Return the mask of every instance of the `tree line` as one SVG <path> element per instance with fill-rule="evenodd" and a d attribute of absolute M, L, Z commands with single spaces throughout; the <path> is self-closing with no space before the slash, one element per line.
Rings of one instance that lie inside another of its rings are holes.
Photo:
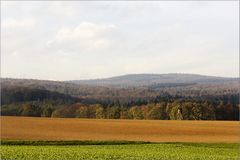
<path fill-rule="evenodd" d="M 172 102 L 164 102 L 150 103 L 142 105 L 137 105 L 129 107 L 125 106 L 115 105 L 114 104 L 105 106 L 100 104 L 88 104 L 76 103 L 69 105 L 58 105 L 48 102 L 41 103 L 37 102 L 32 102 L 19 104 L 3 105 L 1 109 L 1 115 L 26 116 L 42 117 L 73 118 L 85 118 L 108 119 L 138 119 L 161 120 L 239 120 L 239 109 L 238 105 L 235 105 L 221 101 L 217 104 L 213 104 L 206 101 L 199 102 L 191 101 L 182 101 L 176 100 Z"/>
<path fill-rule="evenodd" d="M 74 96 L 74 94 L 66 94 L 75 90 L 68 91 L 69 87 L 60 89 L 64 92 L 59 92 L 45 89 L 40 86 L 36 88 L 11 85 L 4 85 L 1 89 L 1 115 L 18 116 L 54 117 L 89 118 L 123 119 L 156 119 L 169 120 L 173 119 L 194 120 L 239 120 L 239 94 L 232 91 L 232 90 L 221 92 L 219 91 L 215 94 L 208 94 L 201 91 L 201 95 L 197 96 L 193 94 L 197 90 L 185 90 L 190 94 L 182 94 L 186 92 L 181 92 L 181 94 L 169 93 L 177 91 L 173 88 L 169 91 L 161 91 L 160 93 L 149 90 L 138 88 L 125 89 L 95 88 L 90 89 L 86 87 L 81 88 L 81 96 Z M 55 88 L 51 84 L 50 87 Z M 59 89 L 61 87 L 55 87 Z M 105 93 L 109 93 L 106 96 Z"/>

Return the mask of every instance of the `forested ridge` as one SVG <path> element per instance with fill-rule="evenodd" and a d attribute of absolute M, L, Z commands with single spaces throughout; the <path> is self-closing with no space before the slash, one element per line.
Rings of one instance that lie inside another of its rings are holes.
<path fill-rule="evenodd" d="M 1 115 L 24 116 L 51 117 L 78 118 L 135 119 L 150 119 L 173 120 L 239 120 L 239 84 L 238 79 L 221 79 L 217 81 L 208 80 L 204 76 L 204 81 L 196 80 L 183 82 L 183 80 L 178 83 L 157 83 L 155 82 L 138 86 L 132 85 L 121 87 L 105 86 L 107 85 L 78 84 L 69 82 L 37 80 L 25 79 L 1 79 Z"/>

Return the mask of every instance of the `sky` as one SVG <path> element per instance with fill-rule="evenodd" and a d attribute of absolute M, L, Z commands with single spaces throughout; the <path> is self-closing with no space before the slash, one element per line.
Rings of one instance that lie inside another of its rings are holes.
<path fill-rule="evenodd" d="M 42 79 L 55 80 L 69 80 L 103 78 L 127 74 L 150 73 L 189 73 L 228 77 L 238 77 L 239 71 L 239 1 L 169 1 L 114 1 L 93 1 L 89 2 L 83 1 L 15 1 L 1 1 L 1 77 Z"/>

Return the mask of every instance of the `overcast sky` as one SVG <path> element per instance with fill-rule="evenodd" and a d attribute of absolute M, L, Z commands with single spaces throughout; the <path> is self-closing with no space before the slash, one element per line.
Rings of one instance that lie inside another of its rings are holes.
<path fill-rule="evenodd" d="M 1 12 L 1 26 L 2 30 L 1 39 L 2 44 L 1 49 L 1 77 L 27 78 L 57 80 L 87 79 L 109 77 L 119 75 L 134 73 L 191 73 L 220 76 L 234 77 L 238 77 L 239 49 L 239 1 L 213 1 L 209 2 L 189 1 L 170 2 L 158 1 L 144 2 L 140 1 L 130 2 L 97 1 L 93 2 L 78 1 L 40 2 L 10 2 L 2 1 Z"/>

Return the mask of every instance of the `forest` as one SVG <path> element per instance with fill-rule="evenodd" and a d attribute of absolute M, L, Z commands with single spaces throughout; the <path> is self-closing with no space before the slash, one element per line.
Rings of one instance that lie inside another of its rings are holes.
<path fill-rule="evenodd" d="M 26 81 L 20 80 L 5 80 L 1 84 L 1 115 L 12 116 L 54 117 L 63 118 L 85 118 L 108 119 L 134 119 L 167 120 L 239 120 L 239 96 L 238 91 L 227 85 L 219 87 L 214 86 L 204 88 L 202 83 L 201 88 L 194 83 L 188 84 L 181 83 L 150 85 L 146 88 L 141 86 L 137 87 L 119 88 L 100 86 L 94 86 L 59 82 L 30 80 Z"/>
<path fill-rule="evenodd" d="M 229 103 L 225 104 L 221 101 L 220 103 L 215 105 L 208 102 L 207 101 L 203 102 L 185 101 L 186 102 L 177 101 L 171 102 L 151 103 L 143 105 L 130 106 L 130 107 L 115 105 L 116 104 L 105 106 L 98 104 L 93 104 L 89 105 L 78 103 L 76 103 L 69 105 L 58 104 L 56 107 L 53 103 L 47 102 L 32 102 L 19 104 L 3 105 L 1 111 L 1 115 L 16 116 L 22 116 L 45 117 L 68 118 L 86 118 L 109 119 L 140 119 L 163 120 L 239 120 L 239 110 L 237 106 Z"/>

